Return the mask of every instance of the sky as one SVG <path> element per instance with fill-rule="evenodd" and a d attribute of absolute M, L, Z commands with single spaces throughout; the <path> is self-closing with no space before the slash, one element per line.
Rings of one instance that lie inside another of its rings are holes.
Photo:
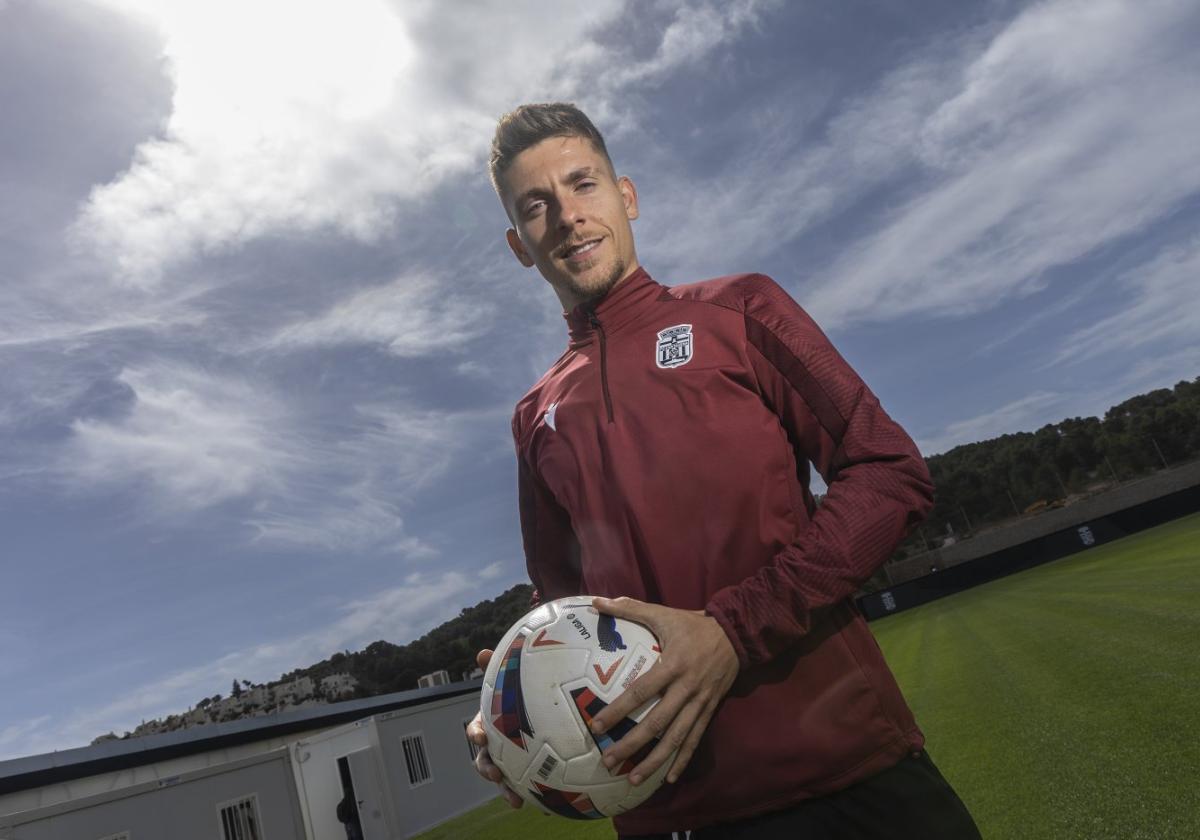
<path fill-rule="evenodd" d="M 806 307 L 925 453 L 1070 417 L 1096 415 L 1129 396 L 1200 375 L 1200 6 L 1186 0 L 930 0 L 916 5 L 874 0 L 597 0 L 555 3 L 478 0 L 470 12 L 432 0 L 0 0 L 0 685 L 0 759 L 74 747 L 228 691 L 233 678 L 260 681 L 383 638 L 400 645 L 523 580 L 510 419 L 514 404 L 566 346 L 558 300 L 537 273 L 520 267 L 503 242 L 506 220 L 485 175 L 496 117 L 525 101 L 576 101 L 605 133 L 616 167 L 639 186 L 638 258 L 667 286 L 745 270 L 769 273 Z"/>

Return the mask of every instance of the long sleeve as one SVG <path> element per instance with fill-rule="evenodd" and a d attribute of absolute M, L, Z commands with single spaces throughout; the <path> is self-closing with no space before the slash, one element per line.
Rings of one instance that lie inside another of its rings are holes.
<path fill-rule="evenodd" d="M 528 465 L 525 456 L 520 450 L 518 436 L 518 495 L 522 536 L 528 574 L 535 588 L 530 606 L 535 606 L 545 599 L 552 599 L 578 593 L 581 579 L 579 543 L 572 530 L 569 515 L 557 502 L 549 490 Z"/>
<path fill-rule="evenodd" d="M 800 534 L 755 575 L 715 593 L 705 608 L 726 630 L 743 666 L 767 661 L 806 635 L 821 611 L 853 595 L 888 557 L 905 534 L 927 514 L 932 504 L 932 486 L 926 464 L 908 435 L 886 414 L 876 398 L 801 307 L 767 277 L 757 278 L 745 307 L 748 350 L 764 402 L 775 412 L 793 445 L 800 470 L 811 460 L 827 483 L 828 493 Z"/>

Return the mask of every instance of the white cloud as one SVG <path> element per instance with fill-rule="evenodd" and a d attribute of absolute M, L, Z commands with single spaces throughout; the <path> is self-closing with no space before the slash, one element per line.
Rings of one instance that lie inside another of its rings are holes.
<path fill-rule="evenodd" d="M 1074 292 L 1051 304 L 1040 307 L 1034 312 L 1023 318 L 997 338 L 975 348 L 973 355 L 986 356 L 1048 321 L 1053 322 L 1061 320 L 1063 316 L 1081 307 L 1096 290 L 1091 286 L 1082 284 Z"/>
<path fill-rule="evenodd" d="M 69 346 L 123 330 L 153 332 L 203 324 L 204 316 L 188 304 L 208 287 L 195 281 L 169 294 L 147 295 L 133 289 L 114 289 L 98 277 L 92 261 L 68 258 L 64 253 L 62 261 L 30 271 L 14 271 L 0 286 L 0 350 L 56 343 Z M 65 250 L 60 242 L 53 246 L 60 251 Z"/>
<path fill-rule="evenodd" d="M 361 240 L 373 240 L 392 224 L 396 202 L 422 196 L 449 176 L 482 165 L 496 116 L 522 100 L 583 96 L 598 117 L 614 111 L 621 86 L 657 79 L 708 51 L 756 19 L 758 3 L 747 0 L 728 5 L 681 5 L 651 58 L 634 62 L 622 43 L 598 43 L 595 33 L 618 19 L 625 7 L 616 0 L 602 0 L 547 14 L 544 4 L 532 1 L 476 5 L 468 15 L 455 6 L 426 2 L 399 4 L 370 0 L 345 6 L 305 0 L 220 0 L 199 5 L 181 0 L 99 0 L 157 25 L 175 90 L 172 112 L 160 137 L 147 140 L 138 149 L 128 171 L 92 192 L 77 226 L 80 239 L 111 260 L 117 277 L 127 284 L 150 288 L 166 280 L 164 269 L 195 254 L 227 250 L 256 237 L 280 230 L 303 231 L 329 227 Z M 489 48 L 503 32 L 504 50 Z"/>
<path fill-rule="evenodd" d="M 280 489 L 295 457 L 295 445 L 279 432 L 285 410 L 276 400 L 250 382 L 218 376 L 195 368 L 164 363 L 122 371 L 117 380 L 130 389 L 133 400 L 128 412 L 114 419 L 76 419 L 72 425 L 73 437 L 62 460 L 61 469 L 84 489 L 94 489 L 112 483 L 132 482 L 146 485 L 149 497 L 166 506 L 194 510 L 253 493 Z"/>
<path fill-rule="evenodd" d="M 927 457 L 944 452 L 959 445 L 992 438 L 1024 429 L 1028 430 L 1062 419 L 1054 413 L 1068 403 L 1071 395 L 1039 391 L 976 416 L 952 423 L 935 435 L 918 441 L 918 447 L 922 454 Z"/>
<path fill-rule="evenodd" d="M 363 458 L 371 458 L 380 464 L 380 469 L 391 475 L 405 497 L 421 492 L 433 480 L 444 472 L 455 453 L 455 443 L 469 439 L 468 427 L 473 423 L 497 420 L 495 413 L 481 413 L 402 410 L 390 405 L 361 405 L 356 409 L 364 424 L 362 433 L 341 447 L 342 451 Z"/>
<path fill-rule="evenodd" d="M 270 681 L 297 667 L 316 662 L 342 649 L 355 649 L 380 638 L 403 644 L 456 614 L 465 595 L 475 592 L 470 578 L 461 572 L 448 572 L 437 576 L 409 575 L 402 584 L 385 589 L 371 596 L 343 603 L 326 625 L 292 639 L 254 645 L 135 687 L 113 686 L 120 691 L 117 700 L 79 708 L 63 720 L 47 714 L 0 729 L 0 759 L 86 745 L 99 734 L 131 730 L 139 721 L 184 711 L 203 697 L 226 690 L 233 679 L 249 679 L 255 682 Z"/>
<path fill-rule="evenodd" d="M 244 510 L 242 517 L 260 543 L 280 543 L 336 550 L 377 549 L 420 561 L 437 555 L 436 549 L 404 530 L 403 509 L 477 439 L 473 425 L 504 425 L 496 412 L 451 412 L 407 410 L 393 406 L 354 406 L 334 427 L 320 428 L 261 383 L 181 365 L 165 364 L 123 370 L 116 380 L 129 389 L 132 399 L 126 411 L 112 418 L 76 420 L 58 469 L 80 492 L 97 493 L 115 485 L 137 487 L 142 500 L 159 512 L 195 514 L 222 502 L 238 501 Z"/>
<path fill-rule="evenodd" d="M 417 275 L 398 278 L 387 284 L 357 292 L 338 303 L 321 316 L 284 327 L 268 343 L 273 346 L 311 346 L 362 343 L 381 345 L 393 354 L 404 357 L 417 357 L 460 348 L 464 342 L 482 333 L 492 309 L 488 303 L 477 300 L 469 300 L 457 294 L 448 280 Z"/>
<path fill-rule="evenodd" d="M 30 719 L 11 724 L 0 730 L 0 759 L 6 754 L 14 756 L 24 755 L 20 748 L 13 746 L 21 743 L 37 732 L 53 719 L 51 715 L 41 715 Z M 3 11 L 3 5 L 0 5 L 0 11 Z"/>
<path fill-rule="evenodd" d="M 651 57 L 639 62 L 631 62 L 620 67 L 607 83 L 615 89 L 631 83 L 656 80 L 696 61 L 740 33 L 742 28 L 757 26 L 762 13 L 779 4 L 779 0 L 727 0 L 721 4 L 681 5 L 676 9 L 674 17 L 664 30 L 657 50 Z"/>
<path fill-rule="evenodd" d="M 1104 405 L 1104 410 L 1136 393 L 1143 393 L 1159 388 L 1170 388 L 1182 381 L 1195 381 L 1200 375 L 1200 341 L 1175 350 L 1137 359 L 1121 365 L 1121 375 L 1116 378 L 1111 393 L 1113 398 Z"/>
<path fill-rule="evenodd" d="M 1179 33 L 1196 10 L 1185 2 L 1063 1 L 1039 4 L 1018 16 L 964 72 L 958 92 L 924 117 L 917 150 L 928 170 L 915 198 L 900 207 L 881 228 L 848 247 L 845 255 L 817 280 L 806 299 L 815 313 L 831 324 L 862 318 L 894 318 L 917 312 L 960 314 L 989 308 L 1004 298 L 1039 288 L 1045 271 L 1071 262 L 1167 214 L 1200 189 L 1200 162 L 1188 138 L 1200 135 L 1200 100 L 1193 94 L 1200 63 L 1190 42 Z"/>
<path fill-rule="evenodd" d="M 786 107 L 774 105 L 752 114 L 746 136 L 752 139 L 728 157 L 731 163 L 706 177 L 677 170 L 677 163 L 669 153 L 655 164 L 666 176 L 651 175 L 653 187 L 645 192 L 644 203 L 668 208 L 668 212 L 647 212 L 640 221 L 642 249 L 649 262 L 684 277 L 699 278 L 727 271 L 743 271 L 813 227 L 847 211 L 869 191 L 878 189 L 918 164 L 922 119 L 953 91 L 953 72 L 959 60 L 958 51 L 944 48 L 923 52 L 921 57 L 889 73 L 873 90 L 842 103 L 828 123 L 821 142 L 799 143 L 829 104 L 822 94 L 802 83 L 789 97 Z"/>
<path fill-rule="evenodd" d="M 368 0 L 348 8 L 313 2 L 218 2 L 202 4 L 113 0 L 109 5 L 151 21 L 162 32 L 166 62 L 175 84 L 173 109 L 162 137 L 143 142 L 126 174 L 94 191 L 82 217 L 81 231 L 103 254 L 112 256 L 123 280 L 152 286 L 163 266 L 194 251 L 212 251 L 282 226 L 303 229 L 330 223 L 354 235 L 366 236 L 378 229 L 388 215 L 379 198 L 413 183 L 426 155 L 391 141 L 385 122 L 397 82 L 411 77 L 416 49 L 402 21 L 383 0 Z"/>
<path fill-rule="evenodd" d="M 417 560 L 436 556 L 436 549 L 405 533 L 401 509 L 433 481 L 442 476 L 469 437 L 467 427 L 475 415 L 409 411 L 380 406 L 358 406 L 347 431 L 322 451 L 309 455 L 318 461 L 303 489 L 294 488 L 288 495 L 264 499 L 247 519 L 258 541 L 323 547 L 329 549 L 359 549 L 372 545 Z M 309 492 L 309 482 L 318 482 L 322 492 Z"/>
<path fill-rule="evenodd" d="M 1000 302 L 1042 288 L 1049 270 L 1071 263 L 1170 214 L 1200 190 L 1200 162 L 1189 139 L 1200 134 L 1200 99 L 1193 95 L 1200 61 L 1187 34 L 1196 23 L 1195 5 L 1180 1 L 1059 0 L 1035 4 L 997 31 L 974 30 L 927 45 L 863 95 L 835 106 L 819 141 L 807 142 L 830 103 L 806 84 L 796 86 L 787 107 L 761 109 L 752 115 L 750 131 L 725 165 L 707 177 L 675 171 L 669 154 L 651 174 L 639 236 L 646 261 L 669 275 L 696 278 L 726 271 L 750 270 L 816 226 L 848 220 L 866 231 L 834 234 L 845 240 L 836 259 L 796 266 L 805 283 L 799 297 L 824 326 L 833 328 L 858 320 L 889 320 L 917 314 L 961 315 L 989 309 Z M 655 216 L 652 204 L 670 209 Z"/>
<path fill-rule="evenodd" d="M 254 541 L 261 544 L 280 544 L 337 551 L 372 549 L 400 556 L 412 562 L 436 557 L 437 549 L 417 537 L 406 535 L 401 506 L 387 496 L 389 488 L 364 477 L 356 483 L 346 485 L 333 481 L 324 495 L 318 497 L 295 494 L 289 497 L 267 499 L 258 505 L 247 515 L 246 523 L 255 533 Z"/>
<path fill-rule="evenodd" d="M 1146 344 L 1184 340 L 1193 342 L 1200 333 L 1200 235 L 1188 241 L 1170 247 L 1150 261 L 1124 274 L 1120 280 L 1128 293 L 1115 313 L 1066 337 L 1057 356 L 1050 365 L 1077 361 L 1108 353 L 1126 354 Z"/>

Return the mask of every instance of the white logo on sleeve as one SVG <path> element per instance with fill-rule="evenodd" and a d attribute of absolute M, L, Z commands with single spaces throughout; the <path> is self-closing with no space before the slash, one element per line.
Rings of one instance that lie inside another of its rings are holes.
<path fill-rule="evenodd" d="M 555 415 L 558 404 L 557 402 L 549 404 L 550 405 L 544 414 L 544 421 L 547 426 L 556 431 L 555 419 Z"/>
<path fill-rule="evenodd" d="M 659 368 L 674 368 L 687 364 L 693 357 L 694 350 L 692 328 L 692 324 L 681 324 L 664 329 L 657 334 L 656 357 L 656 363 Z"/>

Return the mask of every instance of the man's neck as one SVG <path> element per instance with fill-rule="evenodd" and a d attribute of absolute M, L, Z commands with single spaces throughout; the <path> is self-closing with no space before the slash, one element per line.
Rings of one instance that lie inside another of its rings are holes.
<path fill-rule="evenodd" d="M 592 308 L 626 281 L 639 270 L 640 265 L 635 258 L 623 275 L 605 291 L 593 296 L 580 296 L 573 294 L 570 290 L 554 287 L 565 314 L 572 312 L 575 308 L 582 304 Z"/>

